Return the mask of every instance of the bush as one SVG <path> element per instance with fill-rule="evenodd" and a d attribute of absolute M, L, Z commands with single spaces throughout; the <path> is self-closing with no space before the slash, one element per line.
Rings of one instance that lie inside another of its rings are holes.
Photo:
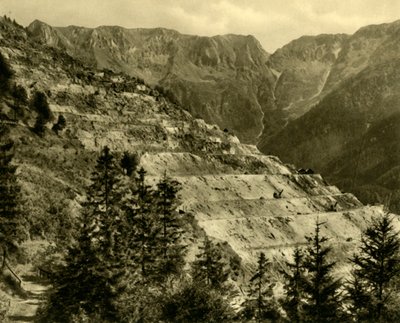
<path fill-rule="evenodd" d="M 46 127 L 46 123 L 45 119 L 40 116 L 37 117 L 35 124 L 33 128 L 33 132 L 40 136 L 43 136 L 45 132 Z"/>
<path fill-rule="evenodd" d="M 11 94 L 16 101 L 21 104 L 27 104 L 28 102 L 28 95 L 26 89 L 21 85 L 17 84 L 13 84 L 13 85 L 10 90 Z"/>
<path fill-rule="evenodd" d="M 13 72 L 10 67 L 8 63 L 0 51 L 0 92 L 7 92 L 9 89 L 10 84 L 9 83 L 13 75 Z"/>
<path fill-rule="evenodd" d="M 58 134 L 58 132 L 64 130 L 66 126 L 66 120 L 64 116 L 63 115 L 59 115 L 57 123 L 53 125 L 52 130 Z"/>
<path fill-rule="evenodd" d="M 39 116 L 41 116 L 44 120 L 49 121 L 51 120 L 53 116 L 48 104 L 46 95 L 42 92 L 39 91 L 35 92 L 32 99 L 30 103 L 30 107 L 35 111 L 37 112 Z"/>
<path fill-rule="evenodd" d="M 136 169 L 140 162 L 140 156 L 136 153 L 130 153 L 126 151 L 125 151 L 122 158 L 120 162 L 121 167 L 123 168 L 127 176 L 131 176 Z"/>
<path fill-rule="evenodd" d="M 233 315 L 233 310 L 225 299 L 217 291 L 213 290 L 206 286 L 192 283 L 188 283 L 183 285 L 179 290 L 166 296 L 162 303 L 161 320 L 167 322 L 211 322 L 225 322 L 230 320 Z"/>
<path fill-rule="evenodd" d="M 52 120 L 53 116 L 48 104 L 46 95 L 42 92 L 38 91 L 36 92 L 35 92 L 33 97 L 30 103 L 30 107 L 38 114 L 33 130 L 37 135 L 43 136 L 45 132 L 45 127 L 48 122 Z"/>

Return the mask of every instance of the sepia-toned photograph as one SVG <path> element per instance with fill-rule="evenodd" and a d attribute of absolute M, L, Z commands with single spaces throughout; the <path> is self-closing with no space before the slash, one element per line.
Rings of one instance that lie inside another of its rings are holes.
<path fill-rule="evenodd" d="M 400 323 L 400 2 L 395 0 L 39 0 L 0 0 L 0 322 L 77 323 Z"/>

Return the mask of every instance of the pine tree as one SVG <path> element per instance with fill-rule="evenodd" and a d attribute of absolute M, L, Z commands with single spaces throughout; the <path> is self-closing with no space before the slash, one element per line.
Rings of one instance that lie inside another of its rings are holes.
<path fill-rule="evenodd" d="M 157 185 L 157 189 L 154 193 L 157 206 L 158 219 L 159 219 L 161 227 L 160 238 L 160 245 L 162 253 L 160 266 L 162 277 L 167 278 L 170 274 L 175 275 L 180 273 L 185 263 L 185 246 L 183 246 L 181 240 L 183 232 L 182 226 L 182 222 L 176 209 L 179 201 L 177 195 L 180 189 L 180 184 L 176 181 L 169 178 L 164 173 L 164 176 Z"/>
<path fill-rule="evenodd" d="M 304 279 L 304 254 L 300 248 L 295 248 L 293 255 L 293 262 L 285 262 L 289 270 L 282 272 L 284 276 L 285 280 L 284 291 L 285 289 L 285 297 L 283 300 L 283 306 L 291 322 L 295 322 L 298 323 L 302 321 L 303 313 L 302 309 L 304 301 L 304 293 L 303 289 Z"/>
<path fill-rule="evenodd" d="M 128 309 L 136 322 L 145 322 L 148 318 L 149 312 L 146 308 L 149 303 L 148 301 L 151 296 L 153 287 L 160 283 L 159 279 L 162 278 L 160 261 L 162 252 L 160 240 L 160 235 L 161 229 L 159 217 L 156 211 L 156 207 L 154 191 L 150 186 L 146 184 L 146 172 L 142 167 L 137 171 L 137 175 L 134 179 L 134 186 L 131 190 L 131 196 L 124 201 L 124 208 L 128 231 L 127 248 L 128 252 L 127 257 L 129 263 L 131 288 L 129 294 L 136 294 L 139 289 L 141 296 L 129 303 Z"/>
<path fill-rule="evenodd" d="M 118 249 L 116 245 L 116 241 L 122 242 L 119 236 L 125 231 L 121 209 L 121 202 L 123 195 L 121 191 L 121 171 L 116 161 L 109 148 L 105 147 L 98 159 L 91 179 L 92 183 L 87 192 L 87 201 L 84 206 L 92 216 L 95 227 L 93 231 L 92 236 L 103 255 L 111 256 L 116 253 Z"/>
<path fill-rule="evenodd" d="M 12 164 L 14 146 L 14 142 L 10 141 L 9 143 L 0 146 L 0 246 L 2 250 L 3 258 L 1 267 L 3 270 L 7 263 L 7 258 L 10 253 L 17 250 L 19 242 L 24 238 L 23 223 L 23 217 L 20 208 L 20 188 L 18 183 L 16 174 L 17 166 Z"/>
<path fill-rule="evenodd" d="M 268 268 L 272 265 L 267 259 L 264 253 L 260 253 L 257 269 L 253 276 L 251 277 L 250 282 L 248 297 L 244 304 L 245 309 L 244 312 L 244 316 L 248 319 L 255 317 L 257 322 L 263 322 L 266 320 L 276 320 L 279 316 L 278 312 L 276 309 L 276 304 L 273 293 L 273 289 L 274 285 L 268 276 Z"/>
<path fill-rule="evenodd" d="M 100 318 L 106 320 L 115 321 L 118 317 L 118 307 L 116 303 L 120 295 L 125 290 L 126 265 L 125 258 L 126 252 L 126 226 L 121 215 L 120 207 L 122 195 L 119 189 L 120 181 L 120 170 L 115 163 L 115 159 L 108 147 L 104 147 L 97 161 L 92 177 L 92 182 L 87 191 L 87 200 L 83 205 L 81 228 L 76 243 L 69 248 L 65 267 L 54 284 L 54 293 L 51 299 L 45 320 L 67 321 L 82 311 L 91 318 Z"/>
<path fill-rule="evenodd" d="M 146 172 L 142 167 L 137 173 L 138 176 L 135 179 L 135 186 L 132 191 L 133 195 L 127 202 L 125 206 L 127 220 L 130 232 L 129 245 L 130 258 L 131 263 L 138 266 L 142 282 L 152 281 L 158 277 L 160 265 L 160 257 L 162 251 L 160 247 L 160 233 L 161 229 L 158 216 L 156 212 L 154 192 L 152 188 L 146 184 L 145 180 Z"/>
<path fill-rule="evenodd" d="M 393 226 L 393 220 L 388 213 L 378 219 L 374 219 L 370 226 L 365 230 L 361 239 L 361 245 L 358 254 L 354 255 L 351 260 L 354 266 L 353 280 L 357 282 L 357 285 L 351 283 L 348 289 L 356 315 L 368 312 L 368 318 L 377 322 L 383 320 L 390 320 L 390 313 L 388 313 L 388 305 L 391 301 L 392 295 L 392 290 L 391 286 L 392 282 L 398 278 L 400 274 L 400 260 L 399 256 L 400 240 L 398 235 Z M 362 295 L 362 302 L 359 300 Z"/>
<path fill-rule="evenodd" d="M 341 302 L 338 290 L 340 286 L 340 280 L 332 278 L 332 272 L 335 262 L 328 262 L 327 258 L 332 249 L 324 245 L 329 239 L 320 235 L 320 227 L 323 223 L 316 222 L 315 235 L 305 237 L 309 244 L 306 251 L 304 265 L 306 272 L 304 283 L 304 290 L 306 298 L 304 309 L 306 321 L 315 322 L 337 322 L 340 318 L 340 313 Z"/>
<path fill-rule="evenodd" d="M 371 296 L 369 293 L 367 286 L 363 280 L 359 278 L 353 269 L 350 279 L 347 280 L 346 285 L 346 300 L 348 300 L 349 311 L 356 322 L 361 322 L 366 320 L 370 317 L 370 313 L 368 311 L 368 304 L 371 304 Z"/>
<path fill-rule="evenodd" d="M 222 259 L 222 255 L 220 250 L 216 247 L 208 237 L 206 237 L 203 244 L 200 248 L 201 252 L 196 255 L 196 260 L 192 264 L 192 274 L 193 280 L 197 283 L 202 284 L 211 288 L 216 289 L 222 290 L 224 283 L 228 280 L 229 276 L 229 271 L 226 266 Z"/>

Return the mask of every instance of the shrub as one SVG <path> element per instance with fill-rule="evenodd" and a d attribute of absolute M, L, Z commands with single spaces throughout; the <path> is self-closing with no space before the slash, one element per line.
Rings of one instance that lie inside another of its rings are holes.
<path fill-rule="evenodd" d="M 230 320 L 232 316 L 232 309 L 228 303 L 219 292 L 201 284 L 188 283 L 184 285 L 177 291 L 166 296 L 162 303 L 162 309 L 161 320 L 167 322 L 218 322 L 225 322 Z"/>
<path fill-rule="evenodd" d="M 58 132 L 64 130 L 66 126 L 66 120 L 64 116 L 63 115 L 59 115 L 57 123 L 53 125 L 52 130 L 58 134 Z"/>
<path fill-rule="evenodd" d="M 13 72 L 10 67 L 8 63 L 0 51 L 0 92 L 7 92 L 9 89 L 9 83 L 13 75 Z"/>

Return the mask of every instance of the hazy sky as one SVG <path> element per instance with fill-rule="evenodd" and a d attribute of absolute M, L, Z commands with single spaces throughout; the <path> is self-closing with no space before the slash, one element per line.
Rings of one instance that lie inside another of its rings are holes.
<path fill-rule="evenodd" d="M 174 29 L 184 33 L 202 35 L 211 35 L 231 33 L 242 34 L 251 34 L 257 37 L 267 51 L 271 52 L 292 40 L 306 34 L 311 35 L 323 33 L 352 33 L 364 25 L 388 22 L 400 19 L 400 1 L 396 0 L 139 0 L 0 0 L 0 14 L 5 14 L 14 18 L 22 25 L 27 25 L 35 19 L 41 20 L 55 26 L 77 25 L 91 27 L 102 25 L 118 25 L 129 28 L 144 27 L 144 28 L 163 27 Z"/>

